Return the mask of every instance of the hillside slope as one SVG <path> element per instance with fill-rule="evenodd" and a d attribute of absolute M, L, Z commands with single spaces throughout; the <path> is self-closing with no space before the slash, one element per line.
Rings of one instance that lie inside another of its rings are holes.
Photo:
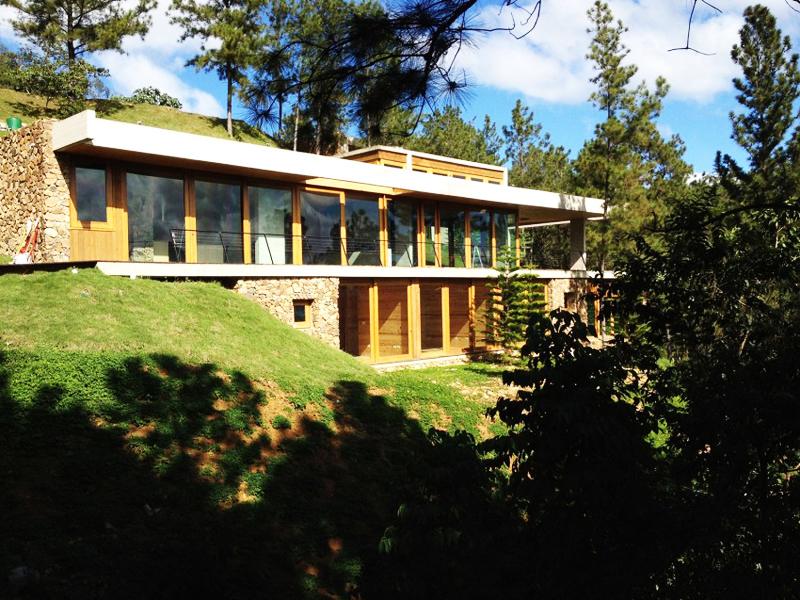
<path fill-rule="evenodd" d="M 243 597 L 314 598 L 349 597 L 358 589 L 364 598 L 386 598 L 377 544 L 399 506 L 438 470 L 449 471 L 454 455 L 428 438 L 428 427 L 486 435 L 498 427 L 482 415 L 503 391 L 496 368 L 483 364 L 382 374 L 278 321 L 255 304 L 215 283 L 170 283 L 107 277 L 94 270 L 0 276 L 0 507 L 0 574 L 22 566 L 36 572 L 29 597 Z M 0 579 L 0 598 L 10 594 Z"/>
<path fill-rule="evenodd" d="M 88 102 L 88 108 L 94 108 L 99 117 L 114 120 L 151 126 L 220 138 L 228 138 L 224 119 L 215 117 L 186 112 L 172 108 L 145 104 L 136 104 L 114 100 L 97 99 Z M 18 116 L 26 124 L 38 119 L 47 117 L 55 118 L 54 101 L 46 107 L 44 98 L 5 88 L 0 88 L 0 119 L 4 123 L 8 116 Z M 234 120 L 234 138 L 244 142 L 275 146 L 274 141 L 267 135 L 241 120 Z"/>

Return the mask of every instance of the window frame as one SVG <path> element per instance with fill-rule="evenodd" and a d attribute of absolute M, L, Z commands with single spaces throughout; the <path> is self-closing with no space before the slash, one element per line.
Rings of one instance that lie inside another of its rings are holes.
<path fill-rule="evenodd" d="M 295 328 L 302 329 L 313 327 L 313 318 L 312 314 L 313 308 L 313 299 L 292 299 L 293 314 L 293 325 Z M 304 307 L 304 320 L 300 321 L 296 320 L 296 309 L 300 306 Z"/>
<path fill-rule="evenodd" d="M 71 163 L 69 169 L 70 217 L 70 228 L 75 229 L 95 231 L 115 231 L 114 210 L 116 206 L 114 202 L 114 186 L 115 172 L 108 161 L 97 161 L 79 160 Z M 78 220 L 77 168 L 103 170 L 105 174 L 105 197 L 106 221 L 84 220 Z"/>

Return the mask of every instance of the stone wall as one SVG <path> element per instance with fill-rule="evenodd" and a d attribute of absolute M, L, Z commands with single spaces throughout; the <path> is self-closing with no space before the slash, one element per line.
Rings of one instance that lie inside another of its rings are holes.
<path fill-rule="evenodd" d="M 299 329 L 339 349 L 339 278 L 320 278 L 292 278 L 246 279 L 237 281 L 235 288 L 239 293 L 257 302 L 276 317 L 290 325 L 294 325 L 294 300 L 311 300 L 311 326 Z"/>
<path fill-rule="evenodd" d="M 584 297 L 589 291 L 591 283 L 584 279 L 552 279 L 547 282 L 549 300 L 547 309 L 552 310 L 562 308 L 578 313 L 584 321 L 587 319 L 587 308 L 586 301 Z"/>
<path fill-rule="evenodd" d="M 40 233 L 38 250 L 34 257 L 36 262 L 66 261 L 70 259 L 68 170 L 60 165 L 52 149 L 51 133 L 53 121 L 39 121 L 0 138 L 0 255 L 13 256 L 24 241 L 27 221 L 32 215 L 40 218 Z"/>

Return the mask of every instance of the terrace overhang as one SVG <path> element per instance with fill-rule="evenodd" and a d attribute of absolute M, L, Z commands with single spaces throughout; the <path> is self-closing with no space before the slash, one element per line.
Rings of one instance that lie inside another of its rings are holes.
<path fill-rule="evenodd" d="M 59 153 L 74 154 L 216 173 L 329 187 L 379 194 L 454 201 L 489 207 L 511 207 L 519 209 L 520 225 L 603 217 L 603 201 L 599 199 L 460 179 L 360 162 L 339 157 L 323 156 L 115 121 L 98 118 L 93 110 L 87 110 L 55 123 L 52 136 L 53 150 Z"/>

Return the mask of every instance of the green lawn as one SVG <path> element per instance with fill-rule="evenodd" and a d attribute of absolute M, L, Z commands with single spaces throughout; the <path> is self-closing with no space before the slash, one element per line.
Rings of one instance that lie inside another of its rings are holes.
<path fill-rule="evenodd" d="M 187 596 L 311 598 L 350 596 L 355 589 L 379 598 L 381 576 L 378 540 L 400 504 L 418 489 L 421 464 L 440 464 L 445 460 L 426 435 L 430 426 L 452 432 L 463 429 L 483 438 L 498 429 L 482 415 L 504 390 L 495 366 L 476 364 L 379 374 L 359 361 L 277 321 L 255 304 L 218 285 L 206 283 L 168 283 L 107 277 L 94 270 L 0 276 L 0 506 L 0 573 L 24 564 L 41 574 L 33 597 L 164 597 Z"/>
<path fill-rule="evenodd" d="M 120 121 L 221 138 L 228 138 L 224 119 L 186 112 L 166 107 L 99 99 L 88 102 L 88 107 L 95 109 L 99 117 Z M 37 119 L 47 117 L 55 118 L 54 101 L 46 107 L 44 98 L 0 87 L 0 117 L 19 116 L 25 125 Z M 234 124 L 234 138 L 240 141 L 275 146 L 273 139 L 243 121 L 237 120 Z"/>

